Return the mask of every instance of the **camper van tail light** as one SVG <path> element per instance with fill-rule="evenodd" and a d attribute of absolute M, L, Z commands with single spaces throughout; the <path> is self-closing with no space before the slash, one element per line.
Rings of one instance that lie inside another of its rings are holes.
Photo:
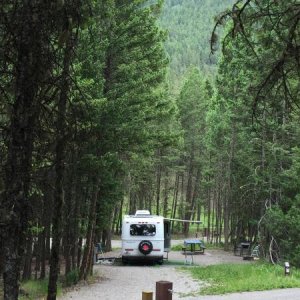
<path fill-rule="evenodd" d="M 126 252 L 133 251 L 133 249 L 125 249 Z"/>

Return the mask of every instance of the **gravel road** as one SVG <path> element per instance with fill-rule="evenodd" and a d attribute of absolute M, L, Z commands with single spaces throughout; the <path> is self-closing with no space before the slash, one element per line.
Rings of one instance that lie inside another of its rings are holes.
<path fill-rule="evenodd" d="M 240 299 L 247 300 L 275 300 L 279 299 L 300 300 L 300 289 L 290 289 L 256 292 L 238 293 L 221 296 L 199 296 L 199 292 L 204 283 L 195 280 L 188 274 L 171 265 L 153 266 L 136 266 L 132 265 L 126 266 L 122 266 L 102 264 L 103 265 L 95 265 L 94 269 L 100 276 L 96 283 L 89 285 L 80 286 L 62 296 L 60 300 L 93 300 L 97 299 L 106 300 L 141 300 L 142 296 L 142 291 L 151 291 L 155 294 L 155 286 L 156 282 L 161 280 L 173 282 L 173 300 L 236 300 Z M 252 263 L 244 260 L 239 257 L 227 252 L 216 250 L 207 250 L 204 255 L 194 255 L 194 264 L 201 265 L 207 265 L 223 263 Z M 185 262 L 185 256 L 179 252 L 169 252 L 169 262 Z M 108 257 L 118 256 L 121 251 L 116 251 L 104 254 Z M 118 247 L 118 241 L 113 243 L 113 247 Z"/>
<path fill-rule="evenodd" d="M 155 283 L 161 280 L 165 280 L 173 282 L 173 288 L 175 292 L 173 296 L 173 300 L 180 299 L 180 296 L 186 296 L 190 293 L 194 293 L 198 292 L 200 288 L 200 284 L 184 273 L 176 271 L 174 267 L 164 266 L 160 267 L 140 266 L 102 266 L 95 267 L 104 276 L 98 282 L 92 285 L 83 287 L 77 290 L 67 293 L 63 299 L 76 299 L 93 300 L 97 299 L 106 300 L 111 300 L 115 299 L 122 300 L 141 300 L 142 296 L 142 291 L 155 291 Z M 186 300 L 199 299 L 194 297 L 187 297 Z"/>

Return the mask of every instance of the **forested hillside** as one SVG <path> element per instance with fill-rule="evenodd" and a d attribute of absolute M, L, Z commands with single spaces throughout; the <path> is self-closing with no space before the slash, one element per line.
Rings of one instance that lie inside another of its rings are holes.
<path fill-rule="evenodd" d="M 4 299 L 18 299 L 20 280 L 39 279 L 48 281 L 48 300 L 57 299 L 57 282 L 61 278 L 66 286 L 92 275 L 94 245 L 100 242 L 106 251 L 111 250 L 111 238 L 121 234 L 121 224 L 124 214 L 133 214 L 138 209 L 146 209 L 155 214 L 192 221 L 202 221 L 201 225 L 173 222 L 171 228 L 173 233 L 183 236 L 201 236 L 209 243 L 223 244 L 226 251 L 241 241 L 247 240 L 260 247 L 262 256 L 274 262 L 287 258 L 296 266 L 300 266 L 299 232 L 300 194 L 299 65 L 299 30 L 300 10 L 299 1 L 251 0 L 232 1 L 200 0 L 166 0 L 164 6 L 161 1 L 133 0 L 111 0 L 19 1 L 3 0 L 0 6 L 0 268 L 4 284 Z M 209 58 L 210 45 L 216 54 Z M 223 47 L 222 54 L 218 49 L 221 43 Z"/>
<path fill-rule="evenodd" d="M 202 72 L 208 76 L 216 72 L 216 66 L 218 55 L 211 55 L 210 45 L 211 33 L 217 16 L 227 9 L 231 8 L 234 1 L 230 0 L 165 0 L 160 21 L 162 28 L 166 29 L 168 33 L 168 38 L 165 43 L 167 52 L 170 60 L 170 80 L 175 83 L 179 83 L 189 66 L 197 66 Z"/>

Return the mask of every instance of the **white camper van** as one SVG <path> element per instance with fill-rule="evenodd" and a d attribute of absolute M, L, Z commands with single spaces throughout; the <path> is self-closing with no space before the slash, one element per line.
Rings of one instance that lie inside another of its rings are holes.
<path fill-rule="evenodd" d="M 129 261 L 139 261 L 144 260 L 151 261 L 155 261 L 159 263 L 163 263 L 164 252 L 170 252 L 170 242 L 171 238 L 170 233 L 170 222 L 161 216 L 151 215 L 149 211 L 145 210 L 138 210 L 135 215 L 128 215 L 124 216 L 122 227 L 122 261 L 125 263 Z"/>

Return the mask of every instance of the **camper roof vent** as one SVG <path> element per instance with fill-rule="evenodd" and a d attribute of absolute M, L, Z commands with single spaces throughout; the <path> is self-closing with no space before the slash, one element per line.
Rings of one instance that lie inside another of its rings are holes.
<path fill-rule="evenodd" d="M 150 214 L 151 213 L 147 210 L 137 210 L 135 214 L 135 216 L 149 216 Z"/>

